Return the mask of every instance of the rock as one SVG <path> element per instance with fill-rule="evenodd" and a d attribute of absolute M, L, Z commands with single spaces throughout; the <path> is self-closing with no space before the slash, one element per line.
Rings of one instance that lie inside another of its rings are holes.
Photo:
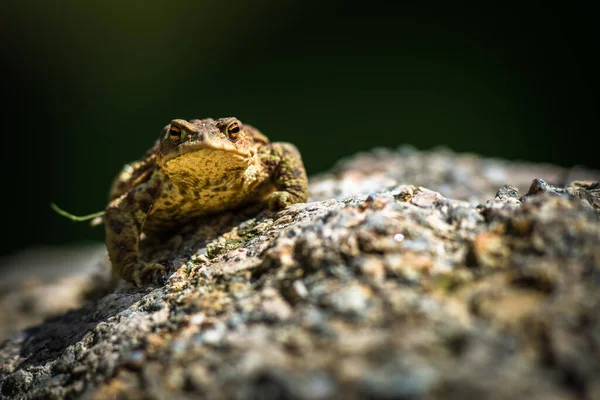
<path fill-rule="evenodd" d="M 161 282 L 139 289 L 121 281 L 112 283 L 105 254 L 92 253 L 78 269 L 57 275 L 37 273 L 0 288 L 0 323 L 5 339 L 0 346 L 0 398 L 188 398 L 286 398 L 309 399 L 350 398 L 540 398 L 557 399 L 594 398 L 600 391 L 600 172 L 487 159 L 440 150 L 425 152 L 403 147 L 398 150 L 377 149 L 340 162 L 331 172 L 311 178 L 311 203 L 294 205 L 278 213 L 253 209 L 206 218 L 186 228 L 177 238 L 153 247 L 143 242 L 143 254 L 148 260 L 165 262 L 171 269 Z M 69 296 L 43 307 L 59 290 Z"/>

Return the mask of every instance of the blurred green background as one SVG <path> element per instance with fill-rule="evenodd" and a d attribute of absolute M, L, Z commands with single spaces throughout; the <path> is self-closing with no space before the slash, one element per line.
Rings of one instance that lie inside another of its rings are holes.
<path fill-rule="evenodd" d="M 328 169 L 341 157 L 378 146 L 394 147 L 406 142 L 424 150 L 439 145 L 489 156 L 600 168 L 600 162 L 592 141 L 600 125 L 598 114 L 599 65 L 595 58 L 599 38 L 593 10 L 580 5 L 556 8 L 532 2 L 504 7 L 485 4 L 403 5 L 374 1 L 281 1 L 89 2 L 85 1 L 3 3 L 1 17 L 3 120 L 2 151 L 3 191 L 3 223 L 2 256 L 31 245 L 72 243 L 84 240 L 103 240 L 103 229 L 71 222 L 53 213 L 48 206 L 51 201 L 78 215 L 103 210 L 109 185 L 124 163 L 138 158 L 152 144 L 163 126 L 173 118 L 235 116 L 259 128 L 274 140 L 293 142 L 300 148 L 310 175 Z"/>

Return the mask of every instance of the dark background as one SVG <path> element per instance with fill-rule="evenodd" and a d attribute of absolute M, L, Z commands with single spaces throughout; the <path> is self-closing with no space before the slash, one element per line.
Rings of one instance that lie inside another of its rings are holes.
<path fill-rule="evenodd" d="M 2 256 L 30 245 L 70 243 L 85 240 L 103 240 L 103 229 L 69 221 L 49 210 L 51 200 L 73 213 L 84 214 L 101 210 L 105 204 L 109 184 L 124 163 L 138 158 L 153 142 L 163 126 L 173 118 L 236 116 L 260 129 L 274 140 L 293 142 L 300 148 L 310 175 L 328 169 L 338 158 L 377 146 L 395 147 L 404 142 L 422 149 L 443 145 L 460 152 L 474 152 L 482 155 L 599 168 L 600 162 L 592 142 L 600 125 L 597 113 L 600 65 L 595 61 L 599 38 L 594 10 L 584 7 L 555 8 L 532 3 L 509 6 L 462 4 L 435 6 L 429 3 L 400 6 L 378 1 L 302 1 L 177 2 L 159 6 L 143 1 L 104 2 L 97 4 L 79 1 L 27 2 L 3 6 L 0 22 L 3 108 L 2 157 Z"/>

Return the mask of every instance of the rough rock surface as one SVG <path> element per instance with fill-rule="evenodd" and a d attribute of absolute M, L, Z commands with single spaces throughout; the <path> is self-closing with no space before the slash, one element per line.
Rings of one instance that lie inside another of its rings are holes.
<path fill-rule="evenodd" d="M 111 283 L 103 256 L 95 272 L 85 274 L 87 282 L 56 277 L 34 283 L 38 297 L 29 299 L 28 308 L 12 308 L 23 290 L 18 286 L 0 291 L 1 324 L 27 318 L 59 290 L 80 293 L 65 311 L 10 335 L 0 346 L 0 398 L 152 398 L 327 399 L 331 398 L 434 399 L 488 398 L 591 399 L 600 397 L 600 173 L 458 155 L 446 150 L 422 152 L 405 147 L 398 150 L 375 150 L 342 162 L 331 172 L 311 179 L 311 203 L 293 206 L 278 213 L 248 211 L 201 220 L 159 248 L 145 248 L 146 258 L 168 262 L 172 272 L 162 283 L 139 289 L 123 282 Z"/>

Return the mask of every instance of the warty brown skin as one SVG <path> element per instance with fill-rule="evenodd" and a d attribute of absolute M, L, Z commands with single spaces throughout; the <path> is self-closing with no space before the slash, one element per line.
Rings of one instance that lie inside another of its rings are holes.
<path fill-rule="evenodd" d="M 170 230 L 193 218 L 234 209 L 250 203 L 263 203 L 272 210 L 282 209 L 292 204 L 307 201 L 308 181 L 301 157 L 296 147 L 288 143 L 270 143 L 267 137 L 251 126 L 245 126 L 235 118 L 222 118 L 185 121 L 176 119 L 164 128 L 160 138 L 141 160 L 126 166 L 114 182 L 110 194 L 110 201 L 105 210 L 104 218 L 106 233 L 106 244 L 114 272 L 123 278 L 140 286 L 145 278 L 155 271 L 164 269 L 162 265 L 146 263 L 139 258 L 139 242 L 141 233 L 152 234 Z"/>

